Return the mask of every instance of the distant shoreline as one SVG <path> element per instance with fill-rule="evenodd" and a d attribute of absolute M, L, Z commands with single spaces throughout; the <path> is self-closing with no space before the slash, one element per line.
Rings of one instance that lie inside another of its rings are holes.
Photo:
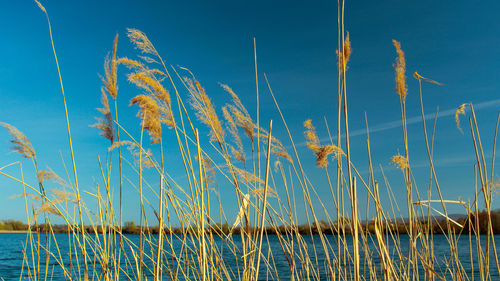
<path fill-rule="evenodd" d="M 26 230 L 0 230 L 0 234 L 5 233 L 28 233 L 28 231 Z"/>

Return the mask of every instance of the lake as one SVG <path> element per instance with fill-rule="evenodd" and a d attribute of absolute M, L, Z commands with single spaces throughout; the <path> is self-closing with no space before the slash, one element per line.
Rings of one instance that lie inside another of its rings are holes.
<path fill-rule="evenodd" d="M 23 262 L 23 250 L 25 246 L 26 234 L 20 233 L 0 233 L 0 277 L 6 280 L 19 280 Z M 267 255 L 270 250 L 274 255 L 274 263 L 272 271 L 267 270 L 265 263 L 261 263 L 259 274 L 260 280 L 277 280 L 276 275 L 282 280 L 290 280 L 290 272 L 287 259 L 284 255 L 277 236 L 271 235 L 264 241 L 262 252 Z M 325 280 L 328 278 L 325 265 L 326 257 L 319 241 L 319 236 L 304 236 L 308 251 L 312 260 L 321 280 Z M 439 268 L 443 268 L 447 261 L 450 251 L 445 235 L 434 235 L 435 268 L 437 272 L 443 275 Z M 241 246 L 241 241 L 238 236 L 233 238 L 235 246 L 230 246 L 219 238 L 214 241 L 222 251 L 226 251 L 223 256 L 226 266 L 232 269 L 235 275 L 241 268 L 241 264 L 235 261 L 235 255 L 231 251 Z M 465 270 L 469 275 L 471 265 L 468 236 L 465 235 L 459 239 L 457 253 Z M 72 260 L 69 256 L 68 241 L 68 234 L 55 234 L 65 265 L 74 264 L 74 248 Z M 50 261 L 49 274 L 55 280 L 64 280 L 64 274 L 53 257 Z M 379 261 L 375 237 L 370 237 L 368 246 L 373 252 L 373 258 L 377 266 Z M 491 280 L 500 280 L 492 253 L 490 268 Z M 331 258 L 336 255 L 336 235 L 328 235 L 328 241 L 332 246 Z M 475 277 L 479 279 L 479 270 L 475 248 L 475 241 L 473 240 L 473 251 Z M 406 254 L 408 247 L 408 236 L 402 235 L 400 239 L 402 252 Z M 132 243 L 139 244 L 140 235 L 125 235 Z M 363 262 L 365 258 L 361 255 L 361 272 L 369 280 L 367 269 Z M 393 245 L 389 244 L 389 250 L 394 261 L 398 260 Z M 174 251 L 178 251 L 182 245 L 182 241 L 174 239 Z M 496 235 L 495 240 L 497 249 L 500 253 L 500 235 Z M 99 278 L 100 268 L 93 268 L 94 278 Z M 124 272 L 121 277 L 122 280 L 133 279 L 133 277 L 128 278 Z M 127 249 L 127 256 L 133 261 L 131 251 Z M 347 236 L 348 249 L 350 247 L 351 236 Z M 45 244 L 45 237 L 41 235 L 41 245 Z M 148 280 L 152 280 L 152 274 L 146 273 Z M 145 253 L 151 253 L 151 249 L 146 248 Z M 163 280 L 170 280 L 165 273 Z M 484 247 L 485 236 L 481 236 L 482 241 Z M 95 257 L 90 252 L 90 261 Z M 45 260 L 42 259 L 41 264 L 43 269 Z M 297 256 L 296 262 L 300 264 L 300 260 Z M 362 246 L 360 246 L 361 254 L 363 254 Z M 178 276 L 179 280 L 183 280 L 182 276 Z M 30 280 L 24 277 L 20 280 Z M 451 277 L 447 272 L 446 278 Z"/>

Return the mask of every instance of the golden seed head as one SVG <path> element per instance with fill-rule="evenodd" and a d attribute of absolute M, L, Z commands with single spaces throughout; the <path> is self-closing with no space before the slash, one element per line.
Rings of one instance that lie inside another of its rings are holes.
<path fill-rule="evenodd" d="M 326 145 L 321 147 L 320 147 L 316 153 L 315 154 L 317 158 L 316 161 L 316 165 L 319 167 L 326 168 L 328 164 L 328 156 L 333 153 L 336 158 L 339 155 L 345 155 L 345 154 L 342 149 L 335 145 Z"/>
<path fill-rule="evenodd" d="M 102 95 L 101 96 L 101 102 L 103 106 L 102 108 L 98 108 L 97 110 L 103 115 L 103 118 L 96 117 L 97 123 L 96 123 L 90 126 L 97 128 L 102 131 L 100 131 L 100 135 L 105 138 L 109 140 L 112 144 L 114 140 L 113 122 L 108 100 L 107 95 L 104 89 L 105 88 L 101 88 Z"/>
<path fill-rule="evenodd" d="M 8 132 L 14 139 L 13 139 L 9 141 L 15 145 L 12 148 L 13 151 L 18 153 L 22 155 L 23 157 L 36 159 L 36 156 L 35 151 L 30 141 L 29 140 L 23 133 L 13 126 L 6 123 L 0 122 L 0 125 L 6 128 Z"/>
<path fill-rule="evenodd" d="M 306 130 L 304 133 L 307 141 L 306 143 L 307 147 L 313 151 L 316 157 L 316 165 L 319 167 L 326 168 L 328 164 L 328 156 L 333 153 L 335 156 L 340 155 L 345 155 L 341 148 L 335 145 L 329 145 L 321 146 L 318 135 L 317 136 L 316 130 L 312 123 L 313 122 L 309 119 L 304 122 L 304 126 Z"/>
<path fill-rule="evenodd" d="M 391 162 L 396 165 L 398 166 L 396 167 L 402 170 L 409 168 L 409 162 L 407 158 L 399 154 L 392 157 Z"/>
<path fill-rule="evenodd" d="M 350 56 L 352 52 L 351 48 L 351 44 L 349 34 L 349 32 L 347 32 L 346 36 L 343 43 L 342 50 L 336 50 L 337 58 L 337 62 L 339 70 L 341 73 L 346 70 L 347 70 L 347 64 L 349 60 Z"/>
<path fill-rule="evenodd" d="M 251 173 L 243 169 L 238 168 L 231 163 L 228 163 L 228 168 L 233 171 L 234 171 L 237 176 L 239 176 L 240 180 L 245 183 L 257 183 L 264 184 L 264 181 L 258 177 Z"/>
<path fill-rule="evenodd" d="M 38 208 L 37 213 L 35 216 L 35 220 L 40 213 L 47 213 L 52 214 L 63 217 L 63 214 L 57 209 L 53 203 L 49 202 L 45 202 Z"/>
<path fill-rule="evenodd" d="M 111 146 L 108 149 L 108 151 L 111 151 L 118 147 L 127 146 L 127 148 L 132 155 L 134 159 L 135 164 L 137 165 L 140 163 L 139 160 L 142 159 L 142 167 L 144 168 L 148 168 L 153 167 L 155 166 L 155 162 L 154 162 L 151 150 L 142 148 L 136 143 L 129 141 L 119 141 L 121 142 L 116 142 Z M 141 154 L 142 151 L 142 156 Z"/>
<path fill-rule="evenodd" d="M 434 80 L 421 76 L 418 72 L 414 72 L 413 77 L 414 75 L 414 78 L 420 81 L 422 81 L 434 84 L 441 86 L 443 85 L 443 84 Z"/>
<path fill-rule="evenodd" d="M 34 0 L 35 2 L 42 11 L 46 14 L 47 14 L 46 10 L 42 4 L 37 0 Z"/>
<path fill-rule="evenodd" d="M 293 161 L 291 157 L 288 153 L 286 149 L 283 145 L 278 139 L 273 136 L 271 136 L 271 153 L 275 154 L 276 156 L 281 157 L 292 163 Z M 264 140 L 262 141 L 267 142 L 269 138 L 269 135 L 267 131 L 261 128 L 260 129 L 260 137 Z M 255 129 L 258 129 L 256 125 L 255 124 Z"/>
<path fill-rule="evenodd" d="M 190 95 L 190 103 L 192 107 L 196 112 L 196 115 L 200 121 L 209 127 L 210 131 L 210 141 L 216 141 L 220 143 L 224 143 L 224 131 L 220 120 L 210 99 L 201 85 L 196 79 L 184 78 L 186 84 Z"/>
<path fill-rule="evenodd" d="M 118 35 L 117 33 L 114 40 L 112 54 L 110 60 L 109 55 L 105 58 L 104 67 L 105 75 L 102 79 L 106 90 L 110 96 L 114 99 L 116 99 L 118 90 L 117 81 L 117 68 L 118 64 L 117 62 L 116 55 L 118 39 Z"/>
<path fill-rule="evenodd" d="M 145 67 L 141 62 L 127 58 L 128 57 L 123 57 L 121 58 L 120 58 L 116 61 L 117 65 L 123 65 L 130 69 L 142 69 Z"/>
<path fill-rule="evenodd" d="M 226 119 L 228 125 L 227 128 L 230 133 L 233 137 L 233 140 L 237 147 L 237 149 L 232 146 L 230 146 L 232 152 L 233 158 L 234 158 L 242 162 L 245 162 L 245 153 L 243 147 L 242 141 L 239 134 L 236 123 L 235 122 L 233 117 L 230 113 L 227 106 L 224 106 L 222 109 L 224 118 Z"/>
<path fill-rule="evenodd" d="M 392 65 L 395 69 L 396 92 L 401 98 L 405 99 L 407 95 L 407 90 L 405 73 L 406 69 L 406 64 L 404 54 L 404 52 L 402 51 L 400 42 L 393 40 L 393 44 L 396 49 L 398 56 L 396 59 L 396 63 Z"/>
<path fill-rule="evenodd" d="M 143 68 L 138 72 L 128 74 L 128 80 L 135 85 L 140 88 L 146 91 L 156 102 L 159 108 L 158 109 L 160 113 L 160 122 L 166 124 L 170 127 L 175 127 L 175 122 L 173 114 L 171 107 L 171 98 L 169 92 L 167 91 L 156 77 L 155 74 L 160 75 L 165 75 L 160 70 L 154 69 L 149 69 Z"/>
<path fill-rule="evenodd" d="M 157 56 L 157 53 L 154 47 L 150 41 L 147 37 L 142 31 L 135 29 L 131 28 L 127 28 L 128 36 L 132 43 L 134 44 L 136 48 L 141 50 L 144 53 L 151 54 Z"/>
<path fill-rule="evenodd" d="M 311 119 L 307 119 L 303 124 L 306 129 L 304 133 L 305 137 L 307 141 L 306 143 L 307 147 L 315 152 L 318 152 L 320 148 L 319 138 L 318 138 L 315 127 L 313 126 L 312 121 Z"/>
<path fill-rule="evenodd" d="M 143 128 L 148 131 L 151 138 L 151 143 L 159 143 L 161 136 L 161 118 L 160 109 L 156 100 L 151 97 L 147 95 L 138 95 L 132 99 L 130 105 L 139 105 L 140 109 L 137 115 L 137 117 L 141 118 Z"/>
<path fill-rule="evenodd" d="M 463 131 L 461 127 L 460 126 L 460 120 L 459 116 L 460 114 L 465 115 L 465 106 L 468 104 L 464 103 L 457 108 L 455 112 L 455 120 L 457 128 L 463 133 Z"/>
<path fill-rule="evenodd" d="M 49 169 L 50 170 L 41 170 L 39 171 L 37 176 L 38 180 L 38 182 L 42 184 L 44 181 L 49 180 L 53 180 L 58 183 L 62 186 L 65 185 L 64 180 L 57 175 L 56 173 Z"/>
<path fill-rule="evenodd" d="M 63 202 L 76 201 L 76 197 L 75 193 L 65 191 L 57 189 L 49 189 L 49 192 L 57 198 L 59 202 Z"/>
<path fill-rule="evenodd" d="M 261 197 L 264 195 L 265 189 L 266 188 L 262 187 L 260 188 L 256 188 L 251 191 L 252 196 Z M 275 190 L 268 186 L 267 189 L 267 196 L 270 197 L 276 197 L 278 196 Z"/>

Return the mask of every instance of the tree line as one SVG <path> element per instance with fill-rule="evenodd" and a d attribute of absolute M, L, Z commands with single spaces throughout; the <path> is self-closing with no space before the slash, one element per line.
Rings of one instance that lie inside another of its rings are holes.
<path fill-rule="evenodd" d="M 342 218 L 334 223 L 329 223 L 323 220 L 319 221 L 318 224 L 286 225 L 271 227 L 269 226 L 264 229 L 265 233 L 270 234 L 298 232 L 303 235 L 323 233 L 330 234 L 344 233 L 349 235 L 351 232 L 351 221 L 347 218 Z M 456 232 L 460 232 L 466 234 L 470 231 L 477 231 L 476 227 L 477 225 L 480 233 L 486 233 L 488 225 L 488 216 L 487 212 L 483 210 L 477 216 L 473 213 L 466 215 L 455 220 L 456 223 L 449 224 Z M 232 228 L 227 223 L 213 223 L 208 227 L 205 232 L 215 234 L 240 234 L 241 231 L 255 231 L 256 229 L 250 226 Z M 439 234 L 447 233 L 447 224 L 446 219 L 442 218 L 439 219 L 431 218 L 430 226 L 426 218 L 420 218 L 419 227 L 429 227 L 432 233 Z M 159 230 L 158 226 L 142 227 L 142 228 L 132 221 L 124 222 L 122 232 L 126 234 L 138 234 L 142 231 L 146 233 L 152 233 L 157 234 Z M 30 228 L 21 221 L 13 220 L 0 221 L 0 231 L 26 231 Z M 403 220 L 399 220 L 388 224 L 384 222 L 383 226 L 398 234 L 407 234 L 409 223 Z M 177 227 L 165 228 L 164 233 L 168 234 L 197 233 L 197 226 L 188 226 L 183 228 Z M 491 221 L 494 234 L 500 234 L 500 210 L 491 211 Z M 375 220 L 367 221 L 361 223 L 361 230 L 365 233 L 375 234 Z M 57 225 L 51 225 L 53 233 L 66 233 L 72 229 L 66 225 Z M 48 230 L 48 224 L 39 224 L 31 226 L 31 230 L 35 232 L 44 232 Z M 100 226 L 86 226 L 86 232 L 91 233 L 99 233 L 107 228 Z"/>

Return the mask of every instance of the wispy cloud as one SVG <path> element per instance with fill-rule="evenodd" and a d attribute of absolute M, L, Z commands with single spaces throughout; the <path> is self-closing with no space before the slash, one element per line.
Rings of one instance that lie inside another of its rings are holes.
<path fill-rule="evenodd" d="M 373 133 L 385 131 L 401 127 L 401 120 L 395 120 L 370 127 L 369 132 Z M 474 105 L 475 110 L 483 109 L 497 106 L 500 106 L 500 99 L 493 100 L 482 102 Z M 446 117 L 455 115 L 456 108 L 453 108 L 438 112 L 438 118 Z M 409 125 L 423 122 L 422 121 L 422 116 L 414 116 L 414 117 L 407 118 L 406 124 Z M 350 137 L 366 135 L 366 129 L 365 128 L 361 129 L 357 129 L 350 132 Z M 425 120 L 432 120 L 435 116 L 435 114 L 430 114 L 425 114 Z M 302 142 L 296 145 L 298 147 L 306 146 L 306 142 Z M 320 140 L 326 143 L 330 141 L 327 137 Z M 342 134 L 342 138 L 346 135 Z M 336 137 L 333 138 L 336 139 Z"/>

